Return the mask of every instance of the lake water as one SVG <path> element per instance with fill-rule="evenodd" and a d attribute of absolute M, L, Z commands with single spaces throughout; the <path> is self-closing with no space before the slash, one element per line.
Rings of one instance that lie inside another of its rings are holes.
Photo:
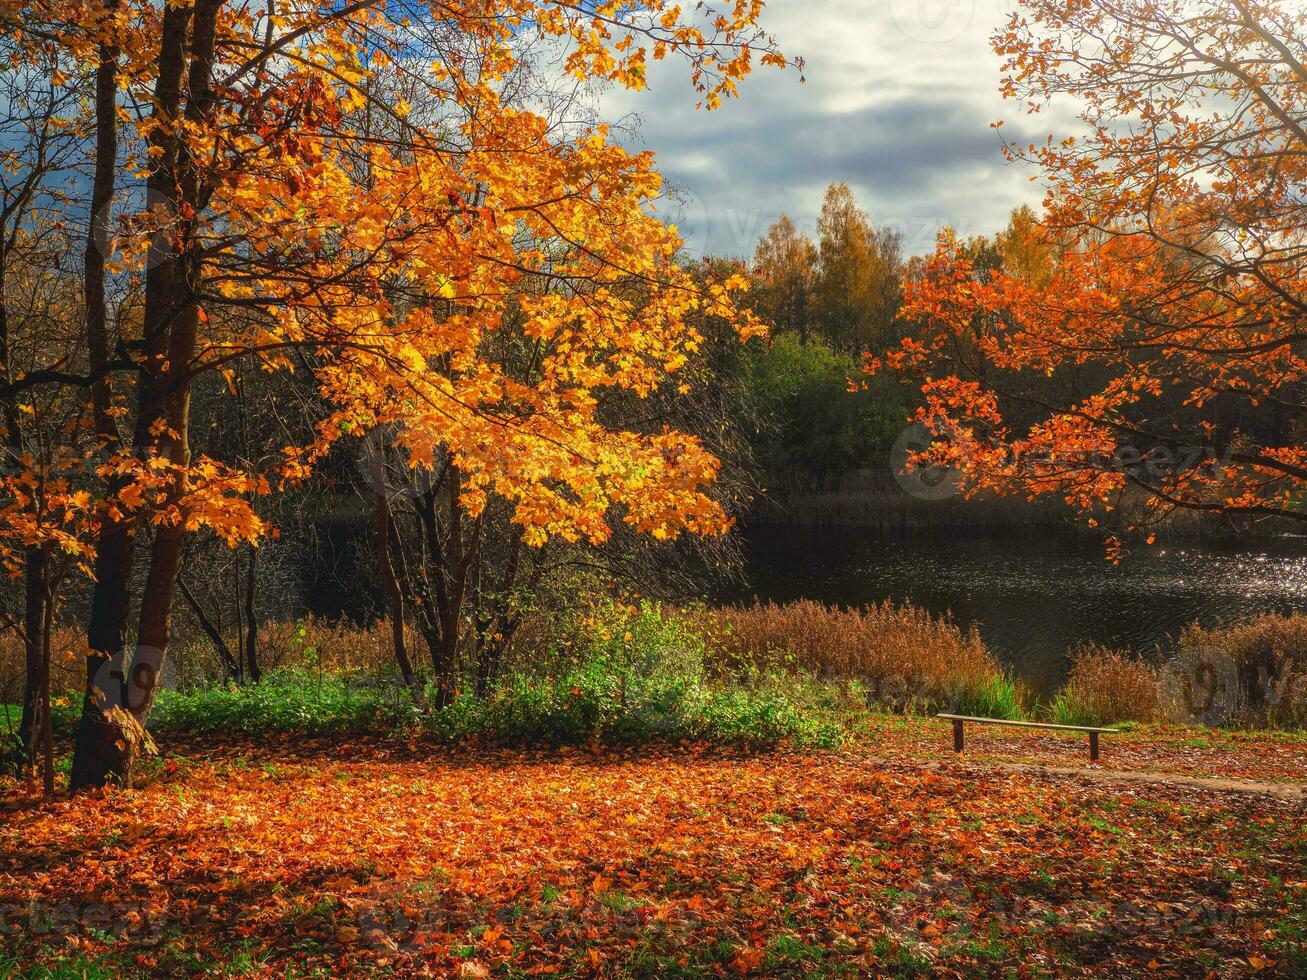
<path fill-rule="evenodd" d="M 807 598 L 845 605 L 904 599 L 936 613 L 949 613 L 964 629 L 974 623 L 997 656 L 1043 696 L 1055 691 L 1066 675 L 1068 650 L 1086 641 L 1136 650 L 1152 658 L 1167 656 L 1171 638 L 1192 621 L 1213 627 L 1264 612 L 1307 611 L 1307 538 L 1287 538 L 1251 546 L 1188 542 L 1137 548 L 1115 567 L 1105 559 L 1101 542 L 1051 532 L 998 535 L 930 534 L 894 537 L 836 528 L 789 528 L 765 526 L 747 532 L 749 583 L 744 595 L 779 601 Z"/>

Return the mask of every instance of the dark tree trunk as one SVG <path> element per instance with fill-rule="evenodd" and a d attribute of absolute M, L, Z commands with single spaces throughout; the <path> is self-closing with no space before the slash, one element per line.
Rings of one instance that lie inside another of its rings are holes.
<path fill-rule="evenodd" d="M 248 549 L 249 558 L 246 570 L 244 614 L 246 619 L 245 644 L 244 652 L 247 676 L 254 683 L 261 681 L 261 669 L 258 661 L 257 648 L 259 625 L 256 606 L 258 548 L 252 545 Z"/>
<path fill-rule="evenodd" d="M 201 629 L 209 639 L 222 664 L 227 678 L 242 683 L 244 679 L 241 664 L 228 646 L 219 626 L 212 621 L 198 599 L 186 583 L 184 578 L 178 578 L 178 585 L 182 596 L 194 615 Z"/>
<path fill-rule="evenodd" d="M 392 554 L 399 559 L 401 571 L 398 577 L 405 585 L 405 593 L 414 606 L 416 622 L 428 650 L 435 683 L 433 706 L 438 709 L 452 704 L 455 689 L 462 609 L 467 593 L 468 572 L 479 542 L 480 526 L 479 518 L 469 548 L 464 548 L 462 534 L 462 510 L 458 503 L 460 481 L 457 469 L 450 464 L 432 487 L 413 500 L 416 544 L 411 562 L 397 541 L 392 541 Z M 437 514 L 443 491 L 450 506 L 449 516 L 442 533 L 441 521 Z"/>
<path fill-rule="evenodd" d="M 39 698 L 41 706 L 41 737 L 43 769 L 43 792 L 47 799 L 54 795 L 54 769 L 53 726 L 51 708 L 50 673 L 51 665 L 50 652 L 53 623 L 53 594 L 51 575 L 49 545 L 40 549 L 40 562 L 43 593 L 41 602 L 42 612 L 39 630 L 40 646 L 39 681 Z"/>
<path fill-rule="evenodd" d="M 429 553 L 435 566 L 430 576 L 439 583 L 438 635 L 430 647 L 436 684 L 436 708 L 444 708 L 453 702 L 457 680 L 457 661 L 461 635 L 462 616 L 471 566 L 479 547 L 481 524 L 479 519 L 468 539 L 464 538 L 464 511 L 461 500 L 461 475 L 457 467 L 450 464 L 446 489 L 448 514 L 446 533 L 443 543 L 439 540 L 439 533 L 434 516 L 434 498 L 430 510 L 431 517 L 426 526 L 430 539 Z"/>
<path fill-rule="evenodd" d="M 177 468 L 167 502 L 174 506 L 186 491 L 186 471 L 190 464 L 189 417 L 191 398 L 191 361 L 194 356 L 201 314 L 194 297 L 199 288 L 200 260 L 194 249 L 193 233 L 183 234 L 183 249 L 160 264 L 156 307 L 151 317 L 147 279 L 146 331 L 158 330 L 164 360 L 153 362 L 137 422 L 149 420 L 145 431 L 154 441 L 154 448 Z M 183 522 L 161 524 L 155 532 L 148 571 L 140 607 L 137 641 L 130 680 L 141 687 L 131 711 L 143 726 L 152 706 L 160 670 L 170 642 L 172 604 L 186 533 Z M 187 121 L 200 124 L 208 117 L 212 102 L 211 82 L 217 14 L 223 0 L 199 0 L 195 8 L 192 32 Z M 201 209 L 199 182 L 185 147 L 178 147 L 175 185 L 179 201 L 178 213 L 188 224 Z M 163 433 L 153 431 L 158 420 L 164 422 Z"/>
<path fill-rule="evenodd" d="M 75 736 L 70 788 L 74 791 L 104 784 L 121 760 L 118 728 L 106 712 L 111 704 L 121 703 L 125 686 L 122 667 L 126 644 L 126 626 L 130 602 L 130 588 L 134 541 L 130 527 L 124 521 L 108 522 L 101 532 L 95 564 L 96 578 L 88 627 L 88 650 L 82 708 Z"/>
<path fill-rule="evenodd" d="M 31 547 L 25 549 L 24 567 L 24 620 L 23 637 L 25 661 L 24 695 L 20 725 L 13 758 L 15 775 L 36 759 L 35 747 L 42 711 L 42 680 L 43 666 L 42 631 L 46 616 L 46 601 L 49 593 L 47 555 L 43 548 Z"/>
<path fill-rule="evenodd" d="M 412 690 L 417 690 L 418 686 L 416 675 L 405 644 L 403 591 L 392 561 L 390 543 L 390 518 L 385 479 L 385 447 L 378 429 L 371 462 L 372 490 L 375 502 L 374 515 L 375 535 L 379 566 L 386 595 L 393 653 L 405 684 Z"/>
<path fill-rule="evenodd" d="M 200 0 L 193 8 L 168 5 L 163 11 L 154 106 L 154 117 L 165 123 L 150 133 L 152 171 L 146 185 L 155 202 L 175 201 L 172 211 L 181 223 L 155 243 L 164 253 L 155 255 L 146 276 L 143 328 L 146 356 L 140 370 L 134 443 L 137 454 L 164 456 L 178 468 L 170 503 L 185 489 L 185 468 L 189 463 L 188 423 L 190 396 L 189 373 L 200 313 L 192 298 L 198 284 L 199 260 L 193 249 L 193 229 L 187 227 L 202 210 L 198 178 L 172 123 L 180 114 L 188 60 L 188 27 L 191 33 L 186 119 L 200 124 L 208 117 L 213 101 L 211 86 L 216 18 L 222 0 Z M 103 561 L 105 576 L 97 580 L 90 624 L 87 692 L 74 752 L 72 789 L 129 780 L 136 737 L 124 724 L 142 725 L 147 718 L 170 635 L 170 613 L 185 534 L 180 524 L 162 524 L 156 531 L 139 615 L 137 644 L 127 676 L 118 671 L 116 696 L 107 696 L 99 686 L 122 653 L 131 563 L 130 535 L 122 543 L 114 539 L 126 528 L 107 526 L 108 540 L 102 535 L 97 571 Z M 97 177 L 103 161 L 97 142 Z M 97 97 L 97 118 L 105 115 Z"/>

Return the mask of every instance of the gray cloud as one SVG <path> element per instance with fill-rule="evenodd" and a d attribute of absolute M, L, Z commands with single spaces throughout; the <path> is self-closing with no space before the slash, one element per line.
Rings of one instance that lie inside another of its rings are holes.
<path fill-rule="evenodd" d="M 639 119 L 634 147 L 653 149 L 670 186 L 683 191 L 683 201 L 669 203 L 691 245 L 712 254 L 751 255 L 756 239 L 782 211 L 812 229 L 825 185 L 838 180 L 849 183 L 875 221 L 900 227 L 912 252 L 928 252 L 943 224 L 968 234 L 997 231 L 1013 206 L 1037 202 L 1042 192 L 1025 167 L 1005 163 L 993 121 L 1006 118 L 1002 136 L 1026 142 L 1070 124 L 1063 116 L 1029 120 L 999 96 L 999 61 L 989 48 L 988 34 L 1006 18 L 999 0 L 771 0 L 764 19 L 787 53 L 805 56 L 807 83 L 800 86 L 796 73 L 761 69 L 744 82 L 742 98 L 714 112 L 695 112 L 683 65 L 668 61 L 654 67 L 648 93 L 611 92 L 604 98 L 606 114 L 632 114 Z"/>

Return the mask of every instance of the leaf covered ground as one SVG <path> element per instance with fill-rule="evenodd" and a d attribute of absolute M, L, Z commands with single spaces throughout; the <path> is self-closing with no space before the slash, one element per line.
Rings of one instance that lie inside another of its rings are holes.
<path fill-rule="evenodd" d="M 970 752 L 966 764 L 906 752 L 915 738 L 928 756 L 948 737 L 936 724 L 887 725 L 886 733 L 839 752 L 741 754 L 712 750 L 453 753 L 379 741 L 361 746 L 190 745 L 186 759 L 166 759 L 146 787 L 36 805 L 15 802 L 0 816 L 0 897 L 4 914 L 4 968 L 13 973 L 71 975 L 620 975 L 809 974 L 1293 976 L 1307 970 L 1307 832 L 1303 804 L 1266 795 L 1007 771 Z M 1052 750 L 1073 761 L 1076 743 L 1059 741 Z"/>

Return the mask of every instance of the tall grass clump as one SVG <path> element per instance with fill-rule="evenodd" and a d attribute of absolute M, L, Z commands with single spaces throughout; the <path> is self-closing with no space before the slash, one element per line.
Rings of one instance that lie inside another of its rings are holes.
<path fill-rule="evenodd" d="M 1058 724 L 1081 725 L 1107 725 L 1125 722 L 1155 722 L 1162 718 L 1162 690 L 1158 676 L 1154 669 L 1135 656 L 1097 645 L 1085 645 L 1073 653 L 1071 669 L 1066 682 L 1049 707 L 1050 720 Z"/>
<path fill-rule="evenodd" d="M 1168 688 L 1175 688 L 1172 708 L 1177 717 L 1192 714 L 1212 700 L 1219 704 L 1218 720 L 1228 724 L 1293 729 L 1307 728 L 1307 614 L 1265 614 L 1236 625 L 1208 629 L 1193 624 L 1181 634 L 1171 672 L 1180 676 L 1169 678 Z"/>
<path fill-rule="evenodd" d="M 766 603 L 699 611 L 694 615 L 713 652 L 720 670 L 728 674 L 755 669 L 796 668 L 822 678 L 855 680 L 866 689 L 868 700 L 894 710 L 952 710 L 1018 719 L 1022 715 L 1021 694 L 973 630 L 964 632 L 947 617 L 937 617 L 913 606 L 888 603 L 846 609 L 806 600 L 784 604 Z"/>

